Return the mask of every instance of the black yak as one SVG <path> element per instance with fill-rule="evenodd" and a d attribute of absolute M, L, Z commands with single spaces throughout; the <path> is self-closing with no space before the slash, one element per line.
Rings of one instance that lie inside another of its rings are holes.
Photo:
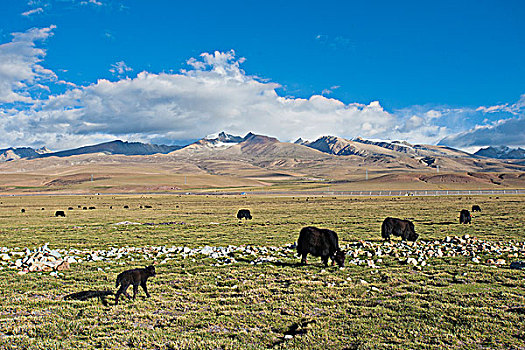
<path fill-rule="evenodd" d="M 480 207 L 478 206 L 480 205 L 473 205 L 472 208 L 472 212 L 477 212 L 475 211 L 480 212 L 482 211 Z"/>
<path fill-rule="evenodd" d="M 116 294 L 115 300 L 115 304 L 118 304 L 118 301 L 121 294 L 123 294 L 129 298 L 131 298 L 127 292 L 127 289 L 132 283 L 133 287 L 133 298 L 134 300 L 138 291 L 139 284 L 143 289 L 147 297 L 150 297 L 150 294 L 148 293 L 146 283 L 148 278 L 151 277 L 156 276 L 155 267 L 151 265 L 144 268 L 138 268 L 130 270 L 125 271 L 121 273 L 117 276 L 116 283 L 116 287 L 120 286 Z"/>
<path fill-rule="evenodd" d="M 66 216 L 64 211 L 60 210 L 57 210 L 55 213 L 55 217 L 62 216 L 60 217 L 64 217 Z"/>
<path fill-rule="evenodd" d="M 390 240 L 390 235 L 399 236 L 404 240 L 412 241 L 416 241 L 419 235 L 415 231 L 414 224 L 410 221 L 396 218 L 388 217 L 383 221 L 381 228 L 381 233 L 382 237 L 386 240 Z"/>
<path fill-rule="evenodd" d="M 463 209 L 462 211 L 461 209 L 459 220 L 460 224 L 471 224 L 471 215 L 469 211 L 465 209 Z"/>
<path fill-rule="evenodd" d="M 332 264 L 337 263 L 340 267 L 344 267 L 345 254 L 339 247 L 337 234 L 333 231 L 328 229 L 321 229 L 314 227 L 305 227 L 301 229 L 297 244 L 297 252 L 299 257 L 302 257 L 301 262 L 302 264 L 306 264 L 307 260 L 306 258 L 308 254 L 320 257 L 325 266 L 328 266 L 328 258 L 332 259 Z"/>
<path fill-rule="evenodd" d="M 252 219 L 252 217 L 250 211 L 251 210 L 245 209 L 240 209 L 237 214 L 237 218 L 240 220 L 244 218 L 244 219 L 249 220 L 247 219 Z"/>

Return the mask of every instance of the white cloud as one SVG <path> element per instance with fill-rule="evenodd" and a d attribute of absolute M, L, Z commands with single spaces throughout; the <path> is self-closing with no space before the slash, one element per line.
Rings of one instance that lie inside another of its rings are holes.
<path fill-rule="evenodd" d="M 130 72 L 134 70 L 130 67 L 128 67 L 124 61 L 119 61 L 112 65 L 112 68 L 108 70 L 115 75 L 120 77 L 121 76 L 125 76 L 127 72 Z"/>
<path fill-rule="evenodd" d="M 321 94 L 324 95 L 329 95 L 333 93 L 333 91 L 341 87 L 337 85 L 333 85 L 335 86 L 332 86 L 328 89 L 323 89 Z"/>
<path fill-rule="evenodd" d="M 490 113 L 508 113 L 514 115 L 518 115 L 522 114 L 525 106 L 525 94 L 520 96 L 519 101 L 513 104 L 509 104 L 509 103 L 491 106 L 487 107 L 481 106 L 475 109 L 477 112 Z"/>
<path fill-rule="evenodd" d="M 525 117 L 516 118 L 500 120 L 490 125 L 485 125 L 477 126 L 467 131 L 452 135 L 446 137 L 439 142 L 439 144 L 467 149 L 476 147 L 504 145 L 507 146 L 525 146 Z"/>
<path fill-rule="evenodd" d="M 314 138 L 327 134 L 350 136 L 360 135 L 381 137 L 396 125 L 395 116 L 383 110 L 378 102 L 373 102 L 368 105 L 358 104 L 345 104 L 338 100 L 315 95 L 307 99 L 281 97 L 275 92 L 279 85 L 271 82 L 262 82 L 246 74 L 239 66 L 243 60 L 237 60 L 233 51 L 224 53 L 202 54 L 200 58 L 188 60 L 193 69 L 176 74 L 140 72 L 136 77 L 123 79 L 115 82 L 100 80 L 88 86 L 75 88 L 60 95 L 51 96 L 37 108 L 21 112 L 9 117 L 4 130 L 29 137 L 35 127 L 39 127 L 39 133 L 47 135 L 61 135 L 52 137 L 48 146 L 55 148 L 65 148 L 52 142 L 83 142 L 92 135 L 98 138 L 141 138 L 145 140 L 162 138 L 174 140 L 198 138 L 217 131 L 224 130 L 242 135 L 250 131 L 275 136 L 282 140 L 292 140 L 299 137 Z M 85 139 L 76 139 L 74 135 L 82 135 Z"/>
<path fill-rule="evenodd" d="M 43 67 L 40 63 L 45 56 L 45 50 L 36 47 L 35 41 L 44 40 L 52 35 L 52 30 L 56 27 L 52 25 L 50 27 L 38 29 L 34 28 L 22 33 L 13 33 L 13 41 L 0 45 L 0 103 L 27 102 L 33 101 L 28 89 L 36 87 L 39 82 L 44 81 L 55 80 L 56 76 L 52 71 Z"/>
<path fill-rule="evenodd" d="M 21 15 L 27 17 L 36 14 L 40 14 L 44 12 L 43 8 L 39 7 L 39 8 L 32 9 L 22 13 Z"/>
<path fill-rule="evenodd" d="M 95 0 L 89 0 L 87 1 L 81 1 L 80 4 L 83 5 L 89 5 L 102 6 L 103 4 L 102 2 Z"/>
<path fill-rule="evenodd" d="M 449 136 L 454 132 L 462 132 L 473 129 L 464 135 L 476 133 L 475 137 L 489 139 L 490 134 L 497 134 L 506 122 L 502 121 L 500 126 L 493 124 L 498 114 L 489 110 L 413 107 L 393 112 L 386 111 L 377 100 L 367 104 L 355 103 L 346 104 L 339 100 L 319 95 L 303 98 L 282 97 L 277 92 L 279 84 L 249 75 L 240 67 L 245 58 L 237 58 L 234 51 L 206 53 L 187 61 L 190 68 L 177 73 L 158 73 L 142 72 L 130 77 L 121 77 L 133 71 L 123 60 L 112 65 L 111 71 L 122 78 L 116 81 L 100 80 L 87 86 L 79 86 L 57 79 L 53 72 L 45 69 L 41 64 L 46 52 L 35 46 L 35 41 L 45 39 L 51 35 L 54 26 L 41 29 L 32 29 L 24 33 L 16 33 L 12 42 L 0 46 L 0 146 L 40 146 L 44 144 L 53 149 L 61 149 L 120 138 L 137 141 L 162 140 L 167 143 L 200 138 L 206 135 L 224 130 L 241 136 L 250 131 L 277 137 L 283 141 L 292 141 L 300 137 L 312 140 L 323 135 L 332 135 L 350 138 L 361 136 L 366 138 L 406 140 L 415 143 L 436 143 L 442 139 L 457 147 L 468 146 L 473 142 L 458 142 L 462 137 Z M 71 90 L 39 100 L 31 97 L 30 89 L 46 87 L 46 80 L 69 86 Z M 523 95 L 518 103 L 505 106 L 521 116 L 525 100 Z M 489 123 L 484 133 L 474 127 Z M 26 102 L 25 107 L 9 105 L 13 102 Z M 487 122 L 481 123 L 486 116 Z"/>

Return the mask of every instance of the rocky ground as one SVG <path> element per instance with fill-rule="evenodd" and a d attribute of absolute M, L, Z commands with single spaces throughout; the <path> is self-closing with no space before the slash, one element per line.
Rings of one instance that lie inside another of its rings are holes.
<path fill-rule="evenodd" d="M 215 266 L 240 263 L 261 264 L 266 263 L 288 265 L 298 263 L 294 243 L 283 247 L 268 246 L 234 246 L 218 247 L 206 246 L 198 248 L 157 246 L 112 248 L 105 250 L 51 249 L 46 245 L 34 249 L 26 248 L 9 249 L 5 247 L 0 247 L 0 269 L 9 268 L 18 270 L 19 274 L 41 271 L 57 276 L 60 271 L 69 269 L 70 264 L 101 261 L 126 263 L 144 260 L 165 264 L 174 259 L 183 259 L 202 260 L 203 264 L 211 264 Z M 346 265 L 362 265 L 371 268 L 380 268 L 387 263 L 408 264 L 419 270 L 443 258 L 463 257 L 475 264 L 484 264 L 496 267 L 525 268 L 525 262 L 519 260 L 525 258 L 525 242 L 507 241 L 503 242 L 487 241 L 465 235 L 461 237 L 454 236 L 439 240 L 411 242 L 394 241 L 390 242 L 371 242 L 362 240 L 343 246 L 347 256 Z"/>

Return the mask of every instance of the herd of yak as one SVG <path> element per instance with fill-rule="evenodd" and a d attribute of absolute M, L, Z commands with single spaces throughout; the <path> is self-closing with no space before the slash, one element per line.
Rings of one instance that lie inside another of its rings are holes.
<path fill-rule="evenodd" d="M 332 261 L 333 266 L 336 262 L 340 267 L 344 267 L 345 256 L 345 252 L 341 250 L 339 246 L 337 233 L 329 229 L 325 229 L 309 226 L 301 229 L 296 247 L 298 256 L 301 257 L 301 264 L 307 264 L 307 254 L 320 258 L 326 267 L 330 258 Z M 128 286 L 133 285 L 133 298 L 134 300 L 140 285 L 148 297 L 150 296 L 147 290 L 146 282 L 149 277 L 155 276 L 155 268 L 152 264 L 151 266 L 124 271 L 117 276 L 116 287 L 120 287 L 117 292 L 115 300 L 117 305 L 121 293 L 131 299 L 127 292 Z M 388 217 L 383 222 L 381 228 L 382 239 L 389 240 L 391 235 L 399 237 L 403 240 L 415 242 L 419 236 L 415 231 L 414 225 L 410 220 Z M 460 213 L 459 220 L 460 224 L 471 224 L 471 215 L 468 210 L 464 209 Z M 238 219 L 252 220 L 252 215 L 248 209 L 240 209 L 237 214 Z M 481 208 L 477 205 L 472 205 L 472 212 L 481 211 Z M 65 216 L 65 211 L 57 211 L 54 216 Z M 24 208 L 21 213 L 25 213 Z M 94 209 L 93 206 L 88 209 Z"/>
<path fill-rule="evenodd" d="M 339 248 L 337 232 L 327 229 L 322 229 L 315 227 L 303 227 L 300 232 L 296 248 L 302 264 L 306 264 L 308 253 L 313 256 L 320 257 L 325 266 L 328 266 L 328 260 L 332 259 L 332 264 L 337 263 L 340 267 L 344 267 L 345 253 Z M 403 240 L 415 242 L 419 236 L 415 231 L 414 225 L 410 220 L 388 217 L 383 222 L 381 228 L 382 239 L 389 240 L 391 235 L 399 237 Z M 471 224 L 471 213 L 466 209 L 461 210 L 459 220 L 460 224 Z M 248 209 L 240 209 L 236 215 L 239 220 L 252 218 Z M 481 212 L 481 208 L 477 205 L 473 205 L 471 210 Z"/>
<path fill-rule="evenodd" d="M 336 262 L 340 267 L 344 267 L 345 253 L 339 246 L 337 233 L 331 230 L 309 226 L 301 229 L 296 247 L 298 256 L 301 257 L 301 264 L 307 264 L 307 254 L 320 258 L 326 267 L 330 258 L 333 266 Z M 118 300 L 121 294 L 131 298 L 126 291 L 129 286 L 133 284 L 133 299 L 135 298 L 139 284 L 149 298 L 146 282 L 149 277 L 155 276 L 155 269 L 153 265 L 148 267 L 129 270 L 123 272 L 117 276 L 116 287 L 120 287 L 116 294 L 116 302 L 118 305 Z M 419 236 L 415 231 L 414 225 L 410 220 L 388 217 L 383 222 L 381 228 L 382 239 L 389 240 L 391 235 L 395 236 L 407 241 L 416 241 Z M 460 213 L 460 224 L 471 224 L 471 216 L 469 210 L 463 209 Z M 251 212 L 247 209 L 240 209 L 236 215 L 239 220 L 245 219 L 247 220 L 252 219 Z M 472 211 L 481 211 L 481 208 L 477 205 L 472 205 Z"/>

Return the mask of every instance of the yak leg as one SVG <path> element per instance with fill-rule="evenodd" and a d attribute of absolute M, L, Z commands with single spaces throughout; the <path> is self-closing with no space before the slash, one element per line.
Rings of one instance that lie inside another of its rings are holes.
<path fill-rule="evenodd" d="M 306 265 L 307 263 L 307 254 L 309 253 L 303 253 L 302 255 L 301 264 Z"/>
<path fill-rule="evenodd" d="M 134 301 L 138 292 L 138 284 L 134 284 L 133 287 L 133 299 Z"/>
<path fill-rule="evenodd" d="M 147 290 L 146 281 L 145 281 L 141 283 L 141 285 L 146 294 L 147 297 L 150 297 L 150 295 Z"/>
<path fill-rule="evenodd" d="M 323 256 L 322 259 L 322 261 L 327 268 L 328 264 L 329 256 Z"/>
<path fill-rule="evenodd" d="M 118 301 L 121 294 L 125 294 L 124 295 L 129 297 L 129 296 L 126 291 L 130 284 L 122 283 L 119 289 L 116 294 L 115 299 L 115 304 L 118 304 Z"/>

